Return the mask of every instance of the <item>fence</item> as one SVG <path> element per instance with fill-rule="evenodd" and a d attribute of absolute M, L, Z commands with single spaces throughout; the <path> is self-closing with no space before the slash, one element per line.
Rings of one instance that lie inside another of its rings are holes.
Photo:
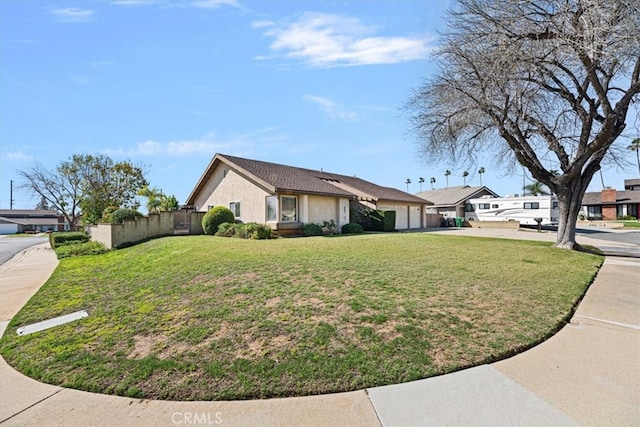
<path fill-rule="evenodd" d="M 144 217 L 139 217 L 134 220 L 126 220 L 121 224 L 99 224 L 87 227 L 87 231 L 90 236 L 92 241 L 97 241 L 103 243 L 108 249 L 118 248 L 156 237 L 178 234 L 190 234 L 192 235 L 203 234 L 202 225 L 202 218 L 205 212 L 194 212 L 181 210 L 174 212 L 162 212 Z"/>

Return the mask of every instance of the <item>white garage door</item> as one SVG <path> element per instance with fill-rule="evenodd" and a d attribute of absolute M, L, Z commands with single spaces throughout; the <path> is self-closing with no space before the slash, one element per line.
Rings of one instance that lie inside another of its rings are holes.
<path fill-rule="evenodd" d="M 0 235 L 12 234 L 16 234 L 18 231 L 18 225 L 16 224 L 0 224 Z"/>
<path fill-rule="evenodd" d="M 421 208 L 417 206 L 410 206 L 410 221 L 409 228 L 413 229 L 420 228 L 421 228 Z"/>

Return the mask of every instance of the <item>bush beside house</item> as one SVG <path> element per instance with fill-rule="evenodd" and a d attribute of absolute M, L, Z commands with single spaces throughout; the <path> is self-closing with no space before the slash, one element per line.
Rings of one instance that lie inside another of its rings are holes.
<path fill-rule="evenodd" d="M 218 231 L 219 226 L 224 223 L 234 223 L 235 219 L 234 213 L 229 209 L 223 206 L 216 206 L 209 210 L 204 216 L 202 220 L 202 225 L 204 233 L 208 235 L 215 235 Z"/>

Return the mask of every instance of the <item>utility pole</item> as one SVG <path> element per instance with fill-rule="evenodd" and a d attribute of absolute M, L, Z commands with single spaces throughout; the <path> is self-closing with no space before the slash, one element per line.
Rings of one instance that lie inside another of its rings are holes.
<path fill-rule="evenodd" d="M 10 210 L 13 210 L 13 201 L 14 203 L 13 194 L 13 180 L 10 180 Z"/>

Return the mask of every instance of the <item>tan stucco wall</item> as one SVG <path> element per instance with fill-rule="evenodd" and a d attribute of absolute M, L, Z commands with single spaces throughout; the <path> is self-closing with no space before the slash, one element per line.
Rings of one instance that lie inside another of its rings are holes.
<path fill-rule="evenodd" d="M 87 232 L 91 236 L 91 240 L 103 243 L 107 248 L 112 249 L 128 243 L 133 243 L 160 236 L 174 235 L 174 212 L 162 212 L 159 214 L 152 214 L 147 217 L 141 217 L 134 220 L 126 221 L 122 224 L 99 224 L 87 227 Z M 191 227 L 190 234 L 202 234 L 202 221 L 203 213 L 197 212 L 191 213 Z"/>
<path fill-rule="evenodd" d="M 206 211 L 208 206 L 222 206 L 229 207 L 230 202 L 240 202 L 240 212 L 241 216 L 237 218 L 243 222 L 252 222 L 265 223 L 266 219 L 266 198 L 270 194 L 238 174 L 223 164 L 214 174 L 205 185 L 195 204 L 199 211 Z M 224 170 L 228 171 L 225 176 Z"/>
<path fill-rule="evenodd" d="M 323 222 L 333 220 L 337 223 L 339 222 L 338 212 L 339 210 L 339 199 L 335 197 L 310 195 L 308 198 L 308 222 L 322 225 Z"/>

